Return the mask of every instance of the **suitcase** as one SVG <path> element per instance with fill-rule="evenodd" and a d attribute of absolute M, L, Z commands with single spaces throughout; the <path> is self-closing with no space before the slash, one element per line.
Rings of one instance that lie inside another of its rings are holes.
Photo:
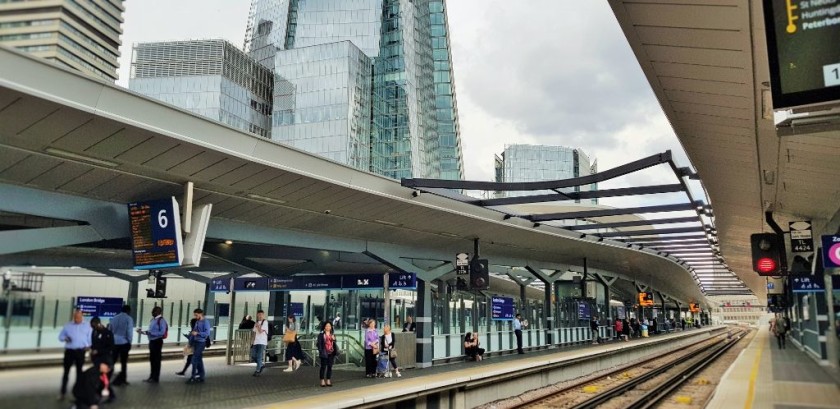
<path fill-rule="evenodd" d="M 376 375 L 379 377 L 390 377 L 390 362 L 389 353 L 386 351 L 382 351 L 378 356 L 377 360 Z"/>

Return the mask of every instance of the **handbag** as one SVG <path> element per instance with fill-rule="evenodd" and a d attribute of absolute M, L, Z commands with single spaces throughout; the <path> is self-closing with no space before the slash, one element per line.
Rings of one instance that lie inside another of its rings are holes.
<path fill-rule="evenodd" d="M 372 351 L 373 355 L 378 355 L 380 351 L 379 344 L 377 343 L 372 345 Z"/>
<path fill-rule="evenodd" d="M 283 342 L 287 344 L 291 344 L 296 342 L 296 331 L 290 330 L 286 330 L 283 337 Z"/>
<path fill-rule="evenodd" d="M 397 351 L 393 348 L 389 350 L 389 358 L 396 359 L 397 357 Z"/>

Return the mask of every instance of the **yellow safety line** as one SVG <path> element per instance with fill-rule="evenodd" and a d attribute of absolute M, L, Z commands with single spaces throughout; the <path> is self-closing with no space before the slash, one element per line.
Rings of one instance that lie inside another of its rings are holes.
<path fill-rule="evenodd" d="M 758 343 L 759 345 L 755 360 L 751 371 L 748 390 L 747 397 L 744 408 L 747 409 L 751 409 L 753 404 L 755 388 L 756 379 L 758 375 L 760 364 L 761 357 L 763 348 L 766 341 L 765 339 Z"/>

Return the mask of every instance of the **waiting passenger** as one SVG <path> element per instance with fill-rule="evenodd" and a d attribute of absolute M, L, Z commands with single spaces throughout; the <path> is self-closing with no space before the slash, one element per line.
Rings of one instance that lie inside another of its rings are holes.
<path fill-rule="evenodd" d="M 592 316 L 590 322 L 590 327 L 592 340 L 592 344 L 598 344 L 599 342 L 600 337 L 598 329 L 599 329 L 599 324 L 596 316 Z"/>
<path fill-rule="evenodd" d="M 416 324 L 413 321 L 413 319 L 410 315 L 406 317 L 406 321 L 403 326 L 403 332 L 415 332 L 416 328 Z"/>
<path fill-rule="evenodd" d="M 203 356 L 204 351 L 207 346 L 207 341 L 211 334 L 211 326 L 205 317 L 203 309 L 194 309 L 194 316 L 196 322 L 190 334 L 190 343 L 193 349 L 192 366 L 192 374 L 186 383 L 203 383 L 206 377 Z"/>
<path fill-rule="evenodd" d="M 193 353 L 192 345 L 188 341 L 188 343 L 184 348 L 184 352 L 183 354 L 185 358 L 185 364 L 181 372 L 176 372 L 176 375 L 181 376 L 185 376 L 187 370 L 192 363 Z M 190 329 L 194 328 L 197 320 L 193 317 L 190 321 Z M 191 334 L 187 333 L 183 335 L 189 340 Z"/>
<path fill-rule="evenodd" d="M 622 336 L 625 342 L 629 342 L 629 340 L 631 329 L 630 323 L 625 317 L 622 322 Z"/>
<path fill-rule="evenodd" d="M 681 331 L 685 331 L 686 329 L 686 322 L 685 318 L 681 318 L 680 322 L 681 330 Z"/>
<path fill-rule="evenodd" d="M 301 360 L 303 359 L 302 352 L 298 339 L 297 334 L 300 329 L 300 325 L 298 324 L 294 315 L 288 315 L 283 340 L 286 345 L 285 358 L 289 366 L 283 372 L 291 372 L 297 370 L 301 365 Z"/>
<path fill-rule="evenodd" d="M 367 328 L 365 332 L 364 343 L 365 352 L 366 376 L 368 378 L 372 378 L 376 377 L 377 358 L 380 350 L 379 337 L 376 328 L 377 323 L 375 319 L 371 318 L 365 321 Z"/>
<path fill-rule="evenodd" d="M 516 339 L 517 347 L 517 354 L 524 354 L 522 343 L 522 330 L 525 325 L 522 320 L 521 314 L 516 314 L 515 318 L 513 322 L 513 326 Z"/>
<path fill-rule="evenodd" d="M 64 344 L 63 374 L 60 394 L 58 400 L 63 400 L 65 396 L 69 377 L 70 368 L 75 366 L 76 376 L 77 381 L 82 375 L 82 369 L 85 359 L 85 350 L 91 346 L 92 329 L 89 324 L 84 323 L 84 319 L 82 311 L 77 307 L 73 313 L 73 320 L 67 323 L 63 328 L 59 335 L 58 340 Z"/>
<path fill-rule="evenodd" d="M 383 327 L 383 334 L 380 338 L 380 343 L 382 350 L 388 352 L 391 369 L 397 377 L 402 377 L 398 367 L 396 359 L 397 357 L 397 352 L 395 348 L 395 338 L 392 333 L 390 324 Z M 386 376 L 390 377 L 390 373 Z"/>
<path fill-rule="evenodd" d="M 335 358 L 339 353 L 339 349 L 333 332 L 332 323 L 326 322 L 322 331 L 319 335 L 317 341 L 317 345 L 319 353 L 320 365 L 320 387 L 332 387 L 331 380 L 332 370 Z"/>
<path fill-rule="evenodd" d="M 243 330 L 251 330 L 254 328 L 255 322 L 250 315 L 245 315 L 240 323 L 238 327 L 238 329 Z"/>
<path fill-rule="evenodd" d="M 94 408 L 98 408 L 101 403 L 106 403 L 112 401 L 110 393 L 111 390 L 109 373 L 113 367 L 109 357 L 105 357 L 98 365 L 95 365 L 84 371 L 76 381 L 73 387 L 72 392 L 75 399 L 75 408 L 81 409 Z"/>
<path fill-rule="evenodd" d="M 614 325 L 616 339 L 622 339 L 623 335 L 622 336 L 624 325 L 623 327 L 623 322 L 620 318 L 616 317 Z"/>
<path fill-rule="evenodd" d="M 465 352 L 466 356 L 476 361 L 482 361 L 485 349 L 479 347 L 480 343 L 477 335 L 474 337 L 472 332 L 468 332 L 465 336 L 464 341 Z"/>

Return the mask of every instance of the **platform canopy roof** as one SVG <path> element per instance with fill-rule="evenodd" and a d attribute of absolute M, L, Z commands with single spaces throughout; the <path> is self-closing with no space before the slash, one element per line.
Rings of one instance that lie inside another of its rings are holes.
<path fill-rule="evenodd" d="M 411 263 L 453 261 L 457 252 L 472 252 L 474 238 L 480 238 L 482 254 L 495 265 L 522 267 L 526 264 L 553 271 L 579 270 L 585 257 L 591 271 L 612 274 L 642 284 L 682 301 L 704 301 L 704 297 L 692 275 L 676 258 L 617 241 L 582 238 L 580 233 L 549 226 L 535 227 L 531 221 L 507 217 L 502 213 L 401 186 L 399 182 L 345 166 L 239 130 L 6 48 L 0 48 L 0 187 L 3 191 L 0 211 L 79 222 L 87 242 L 122 239 L 128 236 L 128 221 L 109 226 L 97 225 L 97 219 L 115 220 L 113 213 L 125 212 L 125 203 L 182 194 L 185 182 L 195 183 L 195 204 L 212 203 L 214 207 L 208 235 L 208 245 L 227 240 L 242 243 L 303 247 L 313 249 L 380 255 L 389 252 Z M 36 249 L 37 245 L 11 242 L 6 232 L 0 232 L 0 246 Z M 15 254 L 0 254 L 0 265 Z M 78 244 L 70 237 L 64 244 Z M 56 195 L 67 200 L 55 203 Z"/>

